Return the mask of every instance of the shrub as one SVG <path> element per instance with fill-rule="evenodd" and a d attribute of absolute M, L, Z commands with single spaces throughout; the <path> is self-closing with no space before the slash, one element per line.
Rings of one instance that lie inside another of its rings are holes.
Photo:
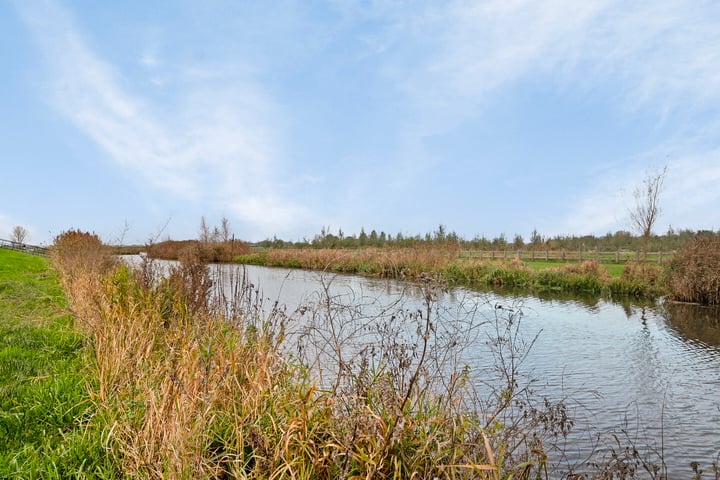
<path fill-rule="evenodd" d="M 206 261 L 215 263 L 222 262 L 230 262 L 237 256 L 250 254 L 250 248 L 248 244 L 242 241 L 230 240 L 223 242 L 203 242 L 196 240 L 185 240 L 181 241 L 167 240 L 159 243 L 152 244 L 147 247 L 147 254 L 151 258 L 170 260 L 179 260 L 185 255 L 188 250 L 193 250 L 196 254 L 200 254 Z"/>
<path fill-rule="evenodd" d="M 117 261 L 97 235 L 79 230 L 68 230 L 55 237 L 51 251 L 54 261 L 59 267 L 60 272 L 67 276 L 77 275 L 80 271 L 90 271 L 99 274 L 107 273 L 116 266 Z"/>
<path fill-rule="evenodd" d="M 670 299 L 712 305 L 720 304 L 720 237 L 714 236 L 697 237 L 687 244 L 675 255 L 666 272 L 666 281 Z"/>

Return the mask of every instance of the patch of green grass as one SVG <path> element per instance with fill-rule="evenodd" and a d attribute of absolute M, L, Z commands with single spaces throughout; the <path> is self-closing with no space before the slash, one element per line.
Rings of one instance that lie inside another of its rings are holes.
<path fill-rule="evenodd" d="M 561 268 L 570 265 L 577 264 L 577 262 L 570 262 L 535 260 L 523 260 L 523 264 L 536 271 L 540 271 L 555 268 Z M 625 267 L 625 263 L 607 262 L 603 262 L 599 264 L 605 268 L 606 268 L 610 276 L 614 278 L 620 278 Z"/>
<path fill-rule="evenodd" d="M 89 379 L 86 366 L 89 362 L 82 335 L 73 329 L 72 317 L 66 311 L 66 301 L 56 275 L 49 267 L 48 260 L 0 248 L 0 478 L 111 478 L 115 476 L 112 463 L 102 446 L 100 429 L 93 424 L 93 407 L 88 391 Z"/>

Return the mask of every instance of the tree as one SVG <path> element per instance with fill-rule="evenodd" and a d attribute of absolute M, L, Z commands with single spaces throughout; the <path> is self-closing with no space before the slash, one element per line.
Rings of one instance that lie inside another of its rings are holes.
<path fill-rule="evenodd" d="M 224 215 L 221 220 L 220 231 L 220 237 L 221 241 L 226 242 L 230 241 L 232 237 L 229 221 Z"/>
<path fill-rule="evenodd" d="M 521 234 L 515 234 L 513 241 L 513 245 L 515 249 L 520 249 L 524 248 L 524 240 Z"/>
<path fill-rule="evenodd" d="M 10 240 L 17 243 L 24 243 L 28 235 L 28 231 L 24 227 L 20 226 L 15 226 L 11 233 Z"/>
<path fill-rule="evenodd" d="M 635 206 L 629 209 L 630 218 L 632 226 L 642 239 L 643 262 L 647 261 L 647 251 L 653 227 L 657 220 L 661 212 L 659 201 L 662 190 L 665 177 L 667 173 L 667 165 L 661 170 L 647 173 L 641 186 L 639 186 L 634 190 Z"/>
<path fill-rule="evenodd" d="M 205 243 L 209 243 L 211 240 L 212 234 L 209 226 L 206 221 L 205 216 L 201 216 L 201 223 L 200 227 L 199 238 L 200 242 Z"/>

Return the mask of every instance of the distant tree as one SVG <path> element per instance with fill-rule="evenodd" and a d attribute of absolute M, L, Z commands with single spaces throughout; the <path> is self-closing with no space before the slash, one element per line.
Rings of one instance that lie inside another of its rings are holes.
<path fill-rule="evenodd" d="M 230 228 L 229 221 L 226 217 L 222 217 L 221 221 L 220 230 L 220 239 L 224 242 L 228 242 L 232 236 Z"/>
<path fill-rule="evenodd" d="M 24 227 L 20 226 L 14 226 L 10 236 L 10 240 L 17 243 L 24 243 L 28 235 L 28 231 Z"/>
<path fill-rule="evenodd" d="M 369 241 L 370 245 L 374 246 L 378 246 L 378 235 L 376 231 L 376 230 L 373 229 L 370 234 L 369 239 Z"/>
<path fill-rule="evenodd" d="M 361 230 L 358 239 L 359 246 L 366 246 L 368 241 L 368 236 L 363 227 L 361 227 Z"/>
<path fill-rule="evenodd" d="M 543 242 L 542 236 L 538 233 L 537 229 L 533 229 L 532 234 L 531 232 L 530 243 L 532 244 L 533 248 L 537 248 L 540 247 Z"/>
<path fill-rule="evenodd" d="M 521 234 L 515 234 L 513 241 L 513 245 L 515 249 L 520 249 L 524 247 L 524 240 Z"/>
<path fill-rule="evenodd" d="M 642 240 L 643 261 L 646 262 L 648 246 L 652 234 L 652 230 L 661 212 L 659 201 L 667 171 L 667 165 L 661 170 L 647 173 L 642 184 L 634 190 L 635 206 L 629 209 L 631 224 Z"/>
<path fill-rule="evenodd" d="M 201 222 L 199 234 L 199 240 L 204 243 L 209 243 L 211 240 L 212 234 L 209 226 L 206 221 L 205 216 L 201 216 Z"/>

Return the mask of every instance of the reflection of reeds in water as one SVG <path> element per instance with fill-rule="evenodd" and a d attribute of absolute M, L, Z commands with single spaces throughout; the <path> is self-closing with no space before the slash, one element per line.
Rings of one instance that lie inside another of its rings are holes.
<path fill-rule="evenodd" d="M 683 337 L 710 345 L 716 346 L 720 346 L 720 307 L 715 306 L 711 307 L 694 304 L 667 301 L 663 305 L 663 310 L 668 321 Z"/>

